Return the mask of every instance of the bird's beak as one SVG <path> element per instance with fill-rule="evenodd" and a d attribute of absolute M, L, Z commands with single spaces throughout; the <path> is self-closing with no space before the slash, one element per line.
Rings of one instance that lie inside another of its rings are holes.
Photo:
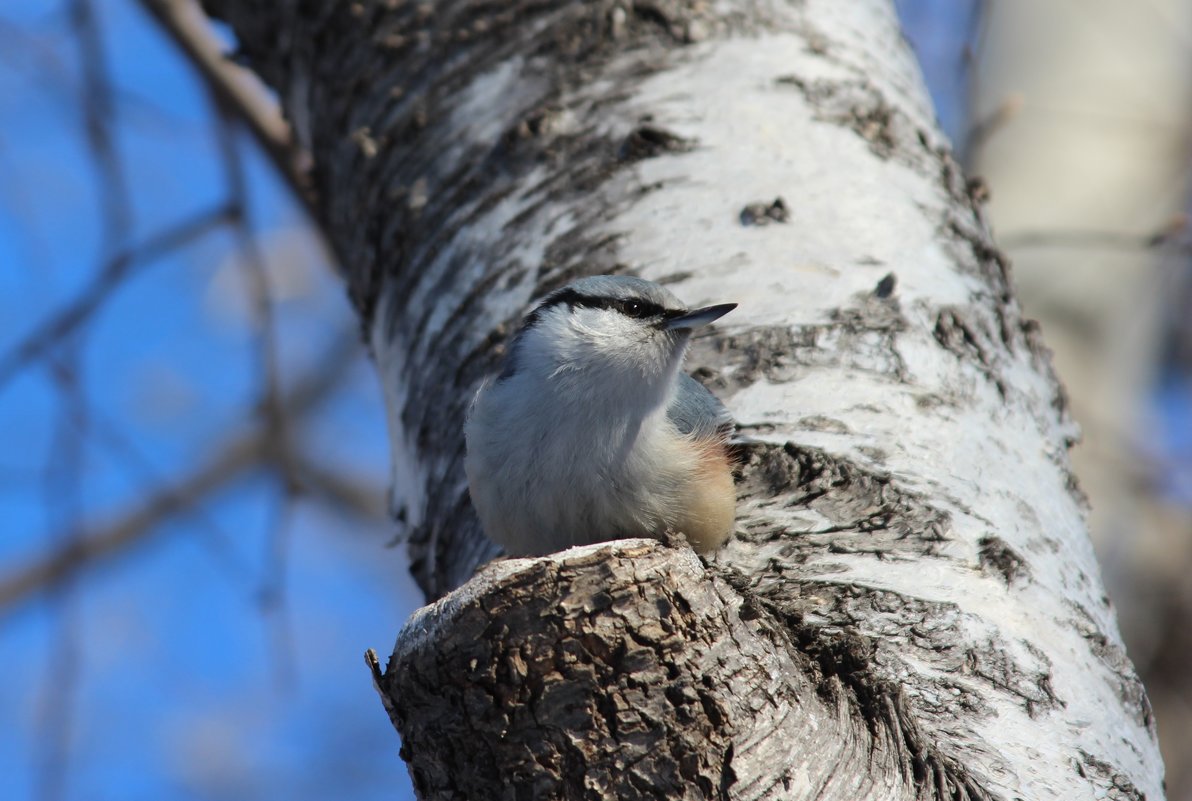
<path fill-rule="evenodd" d="M 667 320 L 662 327 L 667 330 L 688 330 L 701 327 L 714 321 L 736 308 L 737 303 L 731 303 L 711 306 L 689 311 L 680 316 Z"/>

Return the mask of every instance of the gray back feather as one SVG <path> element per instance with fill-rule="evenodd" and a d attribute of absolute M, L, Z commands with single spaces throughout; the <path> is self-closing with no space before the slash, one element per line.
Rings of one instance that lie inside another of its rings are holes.
<path fill-rule="evenodd" d="M 734 425 L 731 415 L 721 402 L 707 389 L 688 374 L 682 372 L 678 379 L 678 387 L 675 397 L 667 411 L 668 417 L 676 426 L 681 434 L 694 436 L 698 440 L 714 438 L 724 440 L 730 436 Z"/>

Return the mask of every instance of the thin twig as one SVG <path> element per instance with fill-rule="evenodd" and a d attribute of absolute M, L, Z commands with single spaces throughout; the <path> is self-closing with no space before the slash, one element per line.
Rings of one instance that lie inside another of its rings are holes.
<path fill-rule="evenodd" d="M 70 756 L 70 743 L 73 735 L 80 661 L 82 656 L 77 623 L 77 608 L 73 581 L 63 581 L 55 589 L 52 606 L 53 634 L 48 659 L 52 664 L 68 664 L 73 669 L 48 674 L 42 685 L 42 705 L 38 743 L 37 797 L 43 801 L 56 801 L 66 796 Z M 60 404 L 43 480 L 44 505 L 51 520 L 51 531 L 57 531 L 52 543 L 59 548 L 71 548 L 78 540 L 79 522 L 82 518 L 82 486 L 85 434 L 88 425 L 87 405 L 79 372 L 82 363 L 78 342 L 71 342 L 62 360 L 62 368 L 57 377 Z M 84 437 L 76 435 L 75 426 L 83 427 Z"/>
<path fill-rule="evenodd" d="M 216 207 L 198 214 L 175 226 L 163 230 L 141 243 L 123 250 L 110 259 L 98 272 L 76 298 L 59 309 L 0 358 L 0 389 L 21 370 L 46 354 L 58 341 L 78 330 L 109 297 L 121 281 L 133 274 L 136 268 L 146 266 L 161 257 L 194 241 L 225 224 L 232 218 L 232 210 L 225 202 Z"/>
<path fill-rule="evenodd" d="M 105 256 L 117 252 L 132 230 L 132 204 L 125 173 L 115 141 L 115 106 L 103 47 L 103 41 L 90 0 L 73 0 L 70 7 L 71 17 L 80 52 L 82 86 L 79 99 L 84 112 L 87 141 L 99 173 L 98 183 L 103 193 L 99 211 L 104 220 Z"/>
<path fill-rule="evenodd" d="M 195 67 L 220 102 L 242 120 L 298 198 L 304 202 L 313 219 L 317 219 L 314 209 L 313 195 L 307 175 L 311 162 L 310 156 L 298 146 L 279 108 L 252 73 L 229 61 L 222 53 L 221 45 L 212 32 L 205 16 L 194 0 L 141 0 L 141 5 L 162 27 Z"/>
<path fill-rule="evenodd" d="M 297 681 L 295 650 L 287 590 L 289 543 L 294 507 L 295 491 L 291 482 L 291 489 L 284 490 L 277 501 L 266 539 L 265 565 L 266 570 L 260 595 L 261 608 L 269 617 L 274 667 L 273 676 L 281 688 L 293 688 Z"/>
<path fill-rule="evenodd" d="M 273 292 L 265 258 L 255 238 L 250 217 L 251 204 L 241 156 L 236 144 L 230 113 L 218 96 L 212 95 L 215 116 L 216 138 L 220 150 L 229 200 L 236 213 L 231 220 L 245 271 L 247 294 L 251 302 L 258 373 L 261 383 L 258 409 L 265 422 L 271 444 L 276 446 L 275 460 L 286 470 L 289 433 L 281 397 L 280 352 L 272 301 Z M 291 487 L 282 488 L 289 493 Z"/>

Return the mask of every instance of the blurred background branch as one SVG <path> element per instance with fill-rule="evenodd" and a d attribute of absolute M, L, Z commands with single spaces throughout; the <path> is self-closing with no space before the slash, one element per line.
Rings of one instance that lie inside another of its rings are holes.
<path fill-rule="evenodd" d="M 231 432 L 227 441 L 215 447 L 211 456 L 166 487 L 152 488 L 130 508 L 105 515 L 110 521 L 89 534 L 74 530 L 53 535 L 50 540 L 61 544 L 29 565 L 22 566 L 0 580 L 0 614 L 12 613 L 14 607 L 37 593 L 56 589 L 81 571 L 100 566 L 105 560 L 120 556 L 127 549 L 169 531 L 160 524 L 175 517 L 197 514 L 220 491 L 252 469 L 267 468 L 287 477 L 295 492 L 311 492 L 358 516 L 376 519 L 383 508 L 378 502 L 377 487 L 358 484 L 347 477 L 319 469 L 316 460 L 301 453 L 277 450 L 273 428 L 266 423 L 244 432 Z M 285 415 L 300 425 L 308 415 L 316 413 L 353 366 L 350 356 L 358 347 L 353 332 L 342 332 L 337 343 L 311 372 L 297 382 L 295 389 L 280 403 Z M 65 439 L 76 443 L 84 433 L 76 420 L 73 429 Z M 56 494 L 63 484 L 58 479 L 54 483 Z"/>
<path fill-rule="evenodd" d="M 307 178 L 311 163 L 310 156 L 295 140 L 277 102 L 270 97 L 268 91 L 251 72 L 235 64 L 224 55 L 224 48 L 213 34 L 210 22 L 194 0 L 140 0 L 141 6 L 157 21 L 199 73 L 221 108 L 244 124 L 295 194 L 307 207 L 313 219 L 313 191 Z"/>

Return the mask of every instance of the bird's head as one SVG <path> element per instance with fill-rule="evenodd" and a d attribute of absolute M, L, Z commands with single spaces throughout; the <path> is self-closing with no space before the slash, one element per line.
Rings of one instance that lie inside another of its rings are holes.
<path fill-rule="evenodd" d="M 693 330 L 720 318 L 737 304 L 723 304 L 691 310 L 663 286 L 640 278 L 625 276 L 593 276 L 576 281 L 547 295 L 526 317 L 510 352 L 502 379 L 525 371 L 570 383 L 623 382 L 645 389 L 668 386 L 674 378 Z"/>

